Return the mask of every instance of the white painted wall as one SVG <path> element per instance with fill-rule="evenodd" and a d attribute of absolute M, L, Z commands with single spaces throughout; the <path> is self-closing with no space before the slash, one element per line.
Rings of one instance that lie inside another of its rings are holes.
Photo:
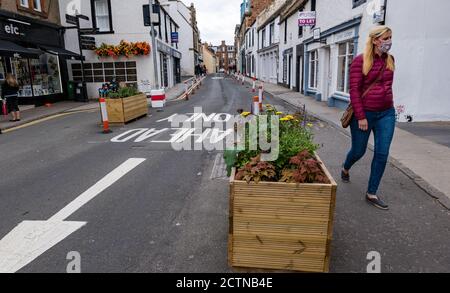
<path fill-rule="evenodd" d="M 161 1 L 161 5 L 163 5 L 179 26 L 178 33 L 179 31 L 179 39 L 178 50 L 182 53 L 181 66 L 181 72 L 182 76 L 193 76 L 195 73 L 195 62 L 194 51 L 191 49 L 194 48 L 193 41 L 193 30 L 191 24 L 191 16 L 189 8 L 184 4 L 180 1 L 174 1 L 165 0 Z"/>
<path fill-rule="evenodd" d="M 151 40 L 150 33 L 150 27 L 144 27 L 142 6 L 149 3 L 147 0 L 133 0 L 132 5 L 127 1 L 115 0 L 111 0 L 112 17 L 114 34 L 101 34 L 95 35 L 97 47 L 103 43 L 118 45 L 122 39 L 131 42 L 138 42 L 147 41 L 151 46 L 151 50 L 154 50 Z M 151 52 L 148 56 L 130 57 L 129 60 L 137 62 L 138 79 L 138 86 L 141 80 L 147 80 L 153 83 L 154 78 L 153 56 Z M 75 30 L 67 30 L 65 37 L 66 49 L 76 52 L 79 51 L 77 35 Z M 66 7 L 73 0 L 59 0 L 60 5 L 61 21 L 63 26 L 73 26 L 65 22 Z M 87 85 L 89 98 L 96 98 L 98 95 L 98 90 L 103 83 L 88 83 Z M 83 53 L 86 58 L 86 62 L 100 62 L 99 57 L 92 51 L 84 49 Z M 90 1 L 81 1 L 81 14 L 92 17 Z M 173 63 L 168 63 L 170 85 L 173 85 Z M 85 28 L 92 28 L 92 19 L 89 21 L 82 20 L 81 26 Z M 157 52 L 158 76 L 159 83 L 161 84 L 159 51 Z M 115 59 L 109 57 L 100 59 L 103 61 L 112 61 L 117 59 Z M 164 25 L 162 25 L 162 30 L 163 42 L 165 42 Z M 120 57 L 118 61 L 127 60 L 125 57 Z M 71 79 L 71 73 L 69 69 L 69 76 Z"/>
<path fill-rule="evenodd" d="M 396 59 L 397 70 L 395 74 L 395 81 L 394 85 L 395 101 L 397 105 L 404 105 L 406 113 L 400 118 L 405 119 L 404 115 L 411 115 L 415 121 L 450 121 L 450 56 L 450 22 L 448 16 L 450 9 L 450 1 L 444 0 L 425 1 L 421 0 L 397 0 L 388 2 L 386 24 L 393 29 L 393 54 Z"/>
<path fill-rule="evenodd" d="M 258 36 L 256 28 L 256 21 L 247 31 L 245 35 L 245 39 L 243 40 L 249 40 L 245 42 L 246 54 L 246 58 L 250 58 L 253 57 L 255 63 L 254 67 L 253 71 L 251 65 L 249 69 L 247 66 L 247 74 L 251 76 L 251 77 L 255 76 L 258 71 Z M 252 38 L 254 38 L 254 42 L 252 42 Z M 254 34 L 254 37 L 251 35 Z"/>

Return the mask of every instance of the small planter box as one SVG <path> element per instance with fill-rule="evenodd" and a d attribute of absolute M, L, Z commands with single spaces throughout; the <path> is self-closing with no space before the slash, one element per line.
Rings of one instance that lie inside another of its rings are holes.
<path fill-rule="evenodd" d="M 129 122 L 135 119 L 148 115 L 148 109 L 147 98 L 145 94 L 141 94 L 125 98 L 115 99 L 106 99 L 106 103 L 108 115 L 109 123 L 120 123 L 124 124 Z"/>
<path fill-rule="evenodd" d="M 330 261 L 330 248 L 332 236 L 337 184 L 321 161 L 324 171 L 330 180 L 331 184 L 297 184 L 269 182 L 250 183 L 234 180 L 236 171 L 233 171 L 230 181 L 229 243 L 228 260 L 231 267 L 239 267 L 288 270 L 308 272 L 328 272 Z"/>

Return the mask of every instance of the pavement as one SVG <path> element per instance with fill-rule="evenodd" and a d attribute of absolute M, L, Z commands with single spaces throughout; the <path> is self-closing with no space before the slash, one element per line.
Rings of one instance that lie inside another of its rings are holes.
<path fill-rule="evenodd" d="M 252 93 L 248 85 L 242 86 L 229 78 L 209 76 L 200 88 L 189 100 L 170 103 L 161 111 L 150 110 L 151 115 L 124 126 L 112 127 L 112 134 L 102 134 L 97 111 L 77 111 L 3 134 L 0 138 L 0 160 L 3 164 L 0 185 L 0 239 L 8 238 L 13 247 L 17 247 L 21 253 L 9 256 L 23 260 L 32 255 L 37 255 L 16 272 L 23 273 L 65 273 L 72 263 L 68 255 L 79 255 L 82 273 L 172 273 L 206 273 L 261 272 L 260 270 L 229 268 L 227 261 L 229 182 L 216 170 L 225 166 L 216 164 L 224 154 L 219 150 L 175 151 L 169 142 L 178 131 L 168 120 L 176 114 L 190 115 L 195 107 L 202 107 L 205 115 L 225 113 L 235 114 L 238 108 L 250 109 Z M 367 254 L 373 251 L 381 253 L 381 272 L 450 272 L 450 212 L 430 196 L 403 172 L 390 163 L 380 191 L 391 207 L 391 211 L 384 212 L 369 206 L 364 200 L 373 152 L 369 151 L 366 157 L 355 167 L 351 183 L 338 186 L 331 264 L 331 272 L 365 272 L 368 265 Z M 331 124 L 317 120 L 313 127 L 316 142 L 321 146 L 319 154 L 334 178 L 339 178 L 340 166 L 350 145 L 350 139 Z M 29 254 L 24 253 L 35 231 L 45 234 L 56 223 L 48 220 L 63 219 L 65 224 L 54 237 L 44 238 L 44 244 Z M 285 112 L 294 112 L 298 109 L 281 99 L 269 96 L 266 102 Z M 31 225 L 32 233 L 24 239 L 18 228 L 20 223 Z M 130 167 L 129 159 L 145 160 Z M 40 230 L 34 230 L 36 226 L 49 224 Z M 0 272 L 5 267 L 0 256 Z M 105 185 L 110 186 L 96 194 Z"/>
<path fill-rule="evenodd" d="M 411 123 L 409 124 L 399 123 L 396 129 L 393 143 L 391 149 L 391 161 L 431 196 L 436 199 L 449 210 L 450 208 L 450 127 L 450 123 Z M 301 109 L 304 105 L 309 113 L 326 122 L 345 134 L 350 136 L 350 130 L 341 128 L 340 120 L 344 110 L 328 106 L 326 102 L 319 102 L 314 99 L 275 84 L 265 83 L 265 92 L 290 104 Z M 373 137 L 371 137 L 370 146 L 373 150 L 374 146 Z M 247 85 L 252 83 L 252 79 L 246 78 Z"/>

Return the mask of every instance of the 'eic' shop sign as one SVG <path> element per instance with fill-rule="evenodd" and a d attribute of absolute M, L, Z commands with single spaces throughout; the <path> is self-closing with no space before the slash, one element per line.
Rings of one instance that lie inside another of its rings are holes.
<path fill-rule="evenodd" d="M 298 22 L 299 26 L 315 26 L 316 24 L 316 12 L 314 11 L 302 11 L 300 12 L 299 13 L 299 17 Z"/>
<path fill-rule="evenodd" d="M 5 40 L 16 41 L 21 41 L 29 43 L 39 44 L 60 47 L 59 39 L 60 40 L 57 28 L 54 28 L 34 23 L 9 19 L 0 18 L 0 38 Z"/>

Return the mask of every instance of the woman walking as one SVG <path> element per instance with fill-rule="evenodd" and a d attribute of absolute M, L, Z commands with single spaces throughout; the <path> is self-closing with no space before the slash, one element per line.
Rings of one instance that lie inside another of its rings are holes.
<path fill-rule="evenodd" d="M 356 57 L 353 62 L 350 69 L 350 96 L 354 114 L 351 123 L 352 147 L 343 166 L 342 179 L 345 183 L 350 181 L 350 170 L 366 153 L 368 142 L 371 132 L 374 132 L 375 144 L 375 153 L 371 167 L 371 171 L 366 198 L 367 202 L 383 210 L 388 210 L 388 206 L 377 193 L 386 167 L 390 149 L 394 134 L 396 120 L 392 89 L 395 67 L 394 57 L 388 53 L 392 46 L 392 30 L 385 26 L 377 26 L 370 32 L 365 49 L 363 54 Z"/>
<path fill-rule="evenodd" d="M 10 112 L 12 116 L 11 122 L 15 122 L 20 121 L 20 111 L 18 105 L 18 95 L 19 87 L 17 81 L 14 76 L 14 75 L 11 74 L 9 72 L 6 76 L 6 80 L 4 84 L 2 86 L 2 98 L 4 99 L 6 98 L 7 105 L 8 109 L 8 112 Z"/>

